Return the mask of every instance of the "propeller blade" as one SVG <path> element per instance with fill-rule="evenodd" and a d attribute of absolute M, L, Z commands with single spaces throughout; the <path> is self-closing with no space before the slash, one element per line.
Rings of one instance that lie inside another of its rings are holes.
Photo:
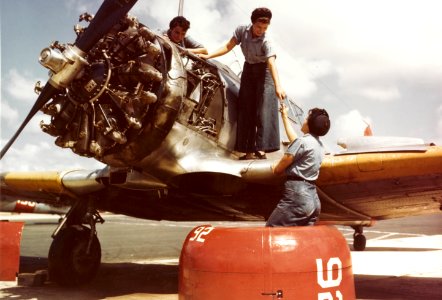
<path fill-rule="evenodd" d="M 0 161 L 13 143 L 27 124 L 38 111 L 42 108 L 45 103 L 49 101 L 58 91 L 57 89 L 48 83 L 44 86 L 44 87 L 36 101 L 25 119 L 22 123 L 21 125 L 14 135 L 3 148 L 1 151 L 0 156 Z"/>
<path fill-rule="evenodd" d="M 86 30 L 75 42 L 76 47 L 86 53 L 98 42 L 101 37 L 105 34 L 123 17 L 124 17 L 137 1 L 138 0 L 105 0 L 102 4 Z M 25 119 L 14 135 L 2 149 L 0 155 L 0 161 L 15 141 L 24 128 L 36 113 L 56 94 L 72 80 L 78 69 L 74 64 L 70 64 L 71 68 L 67 67 L 64 71 L 54 75 L 45 86 Z M 71 49 L 73 54 L 78 54 L 76 50 Z"/>
<path fill-rule="evenodd" d="M 124 17 L 137 1 L 138 0 L 105 0 L 102 4 L 94 17 L 89 25 L 85 31 L 77 40 L 75 44 L 78 48 L 87 53 L 101 37 L 105 34 L 123 17 Z"/>

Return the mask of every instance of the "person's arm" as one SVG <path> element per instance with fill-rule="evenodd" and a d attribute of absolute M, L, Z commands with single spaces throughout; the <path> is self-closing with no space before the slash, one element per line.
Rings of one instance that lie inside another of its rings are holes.
<path fill-rule="evenodd" d="M 280 83 L 279 77 L 275 62 L 275 56 L 272 56 L 267 59 L 267 64 L 269 69 L 275 86 L 275 90 L 277 97 L 281 100 L 285 99 L 286 95 Z"/>
<path fill-rule="evenodd" d="M 288 154 L 284 154 L 284 155 L 278 162 L 273 165 L 272 166 L 272 170 L 273 174 L 279 175 L 284 173 L 285 169 L 293 163 L 294 158 L 292 155 Z"/>
<path fill-rule="evenodd" d="M 288 118 L 288 109 L 286 105 L 282 104 L 280 108 L 280 110 L 285 130 L 290 142 L 293 142 L 297 137 L 297 135 Z M 288 154 L 284 154 L 284 156 L 278 162 L 273 165 L 272 166 L 272 172 L 275 174 L 282 174 L 289 165 L 293 163 L 294 158 L 292 155 Z"/>
<path fill-rule="evenodd" d="M 198 55 L 202 58 L 207 59 L 213 58 L 224 55 L 225 54 L 229 52 L 237 45 L 237 41 L 235 37 L 232 37 L 227 43 L 214 52 L 210 54 L 202 54 Z"/>
<path fill-rule="evenodd" d="M 193 49 L 191 48 L 185 49 L 192 53 L 195 54 L 208 54 L 208 52 L 206 48 L 204 47 L 202 48 L 193 48 Z"/>
<path fill-rule="evenodd" d="M 297 138 L 297 134 L 289 120 L 288 115 L 288 108 L 285 104 L 281 104 L 280 110 L 283 123 L 286 133 L 287 137 L 288 137 L 290 142 L 292 142 Z"/>
<path fill-rule="evenodd" d="M 186 51 L 187 51 L 193 54 L 208 54 L 208 52 L 204 45 L 192 38 L 191 36 L 187 35 L 184 39 L 184 46 L 186 47 Z"/>

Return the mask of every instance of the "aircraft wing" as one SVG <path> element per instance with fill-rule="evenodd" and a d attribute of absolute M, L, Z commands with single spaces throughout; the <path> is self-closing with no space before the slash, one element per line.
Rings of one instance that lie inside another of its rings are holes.
<path fill-rule="evenodd" d="M 97 205 L 110 211 L 125 212 L 127 206 L 132 206 L 135 201 L 139 209 L 138 213 L 142 218 L 141 210 L 151 209 L 153 204 L 160 210 L 156 213 L 150 213 L 147 217 L 152 216 L 156 219 L 206 220 L 215 219 L 256 219 L 265 219 L 271 211 L 279 198 L 279 187 L 283 178 L 272 176 L 270 166 L 275 160 L 254 160 L 247 162 L 236 162 L 220 158 L 211 160 L 197 156 L 192 159 L 205 162 L 197 164 L 184 161 L 180 162 L 181 167 L 187 169 L 182 174 L 169 178 L 166 183 L 134 170 L 106 168 L 102 170 L 75 170 L 60 172 L 6 172 L 1 174 L 2 201 L 9 199 L 31 200 L 49 204 L 70 205 L 79 199 L 96 198 Z M 405 151 L 349 154 L 343 155 L 327 155 L 322 165 L 317 185 L 322 204 L 321 221 L 364 221 L 379 220 L 435 212 L 440 209 L 442 201 L 442 147 L 428 146 L 426 151 Z M 167 212 L 167 207 L 179 209 L 188 207 L 177 216 L 176 210 Z M 218 212 L 217 216 L 212 215 L 214 210 Z"/>
<path fill-rule="evenodd" d="M 98 172 L 97 171 L 75 170 L 70 171 L 51 171 L 19 172 L 3 172 L 0 174 L 1 186 L 1 193 L 2 211 L 9 211 L 8 203 L 12 203 L 18 200 L 49 204 L 55 206 L 67 206 L 72 205 L 74 201 L 83 195 L 92 193 L 105 187 L 95 180 Z"/>
<path fill-rule="evenodd" d="M 329 156 L 323 163 L 318 184 L 322 202 L 326 206 L 325 210 L 327 214 L 345 215 L 345 211 L 357 213 L 362 217 L 379 220 L 440 211 L 442 201 L 442 147 L 427 146 L 425 151 L 419 150 L 401 150 L 381 152 L 374 152 Z"/>

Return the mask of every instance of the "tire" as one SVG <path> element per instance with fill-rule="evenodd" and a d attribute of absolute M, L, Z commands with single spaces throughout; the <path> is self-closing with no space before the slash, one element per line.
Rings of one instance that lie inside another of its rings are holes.
<path fill-rule="evenodd" d="M 98 239 L 96 235 L 93 236 L 89 254 L 86 254 L 90 233 L 90 229 L 84 226 L 77 226 L 64 229 L 57 234 L 52 243 L 49 251 L 48 260 L 48 265 L 49 279 L 63 286 L 77 286 L 88 282 L 94 278 L 97 272 L 101 262 L 101 247 Z"/>
<path fill-rule="evenodd" d="M 362 234 L 354 234 L 353 247 L 355 251 L 361 251 L 365 250 L 366 244 L 366 237 Z"/>

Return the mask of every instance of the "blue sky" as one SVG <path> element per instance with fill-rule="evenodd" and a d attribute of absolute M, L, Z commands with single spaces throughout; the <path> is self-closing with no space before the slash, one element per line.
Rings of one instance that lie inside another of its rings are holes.
<path fill-rule="evenodd" d="M 419 137 L 428 142 L 442 143 L 442 38 L 442 19 L 440 15 L 442 4 L 437 0 L 341 1 L 312 0 L 248 1 L 244 0 L 187 0 L 184 5 L 184 14 L 191 22 L 189 34 L 213 51 L 230 38 L 237 24 L 248 24 L 252 10 L 259 6 L 267 6 L 274 12 L 269 31 L 278 53 L 277 64 L 283 86 L 288 94 L 307 110 L 313 107 L 325 107 L 332 115 L 332 129 L 324 141 L 332 147 L 339 137 L 361 135 L 366 122 L 370 123 L 375 135 Z M 78 16 L 84 12 L 94 13 L 103 1 L 89 0 L 18 0 L 1 2 L 1 147 L 5 144 L 25 117 L 36 98 L 33 88 L 36 81 L 47 82 L 47 70 L 38 63 L 38 54 L 54 40 L 64 43 L 75 41 L 73 27 L 78 21 Z M 44 115 L 37 114 L 1 162 L 1 170 L 35 170 L 86 167 L 91 168 L 100 166 L 99 162 L 73 155 L 70 150 L 56 147 L 53 138 L 41 132 L 38 125 Z M 178 14 L 178 0 L 139 0 L 130 13 L 138 17 L 141 22 L 153 29 L 167 28 L 169 20 Z M 242 63 L 242 54 L 237 46 L 234 52 L 219 59 L 238 71 Z"/>

